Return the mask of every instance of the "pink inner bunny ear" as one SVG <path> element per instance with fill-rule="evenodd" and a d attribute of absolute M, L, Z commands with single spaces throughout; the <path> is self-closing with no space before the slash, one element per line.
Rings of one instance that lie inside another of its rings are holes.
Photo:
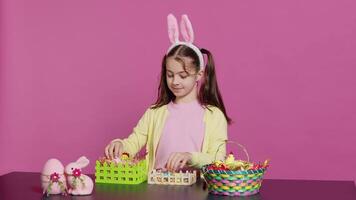
<path fill-rule="evenodd" d="M 173 14 L 169 14 L 167 17 L 168 27 L 168 32 L 169 38 L 172 44 L 173 44 L 179 41 L 179 32 L 177 20 Z"/>
<path fill-rule="evenodd" d="M 185 41 L 191 43 L 193 43 L 194 39 L 194 34 L 193 30 L 192 25 L 187 15 L 182 15 L 181 22 L 180 26 L 182 35 Z"/>

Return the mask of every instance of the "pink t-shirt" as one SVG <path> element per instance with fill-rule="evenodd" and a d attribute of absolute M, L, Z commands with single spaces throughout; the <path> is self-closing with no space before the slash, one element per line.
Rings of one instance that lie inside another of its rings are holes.
<path fill-rule="evenodd" d="M 171 153 L 176 152 L 200 152 L 202 146 L 204 135 L 205 130 L 205 126 L 203 121 L 204 113 L 204 109 L 197 100 L 192 102 L 186 103 L 182 103 L 178 104 L 171 102 L 168 105 L 168 115 L 157 149 L 156 157 L 155 168 L 165 168 L 166 163 Z"/>

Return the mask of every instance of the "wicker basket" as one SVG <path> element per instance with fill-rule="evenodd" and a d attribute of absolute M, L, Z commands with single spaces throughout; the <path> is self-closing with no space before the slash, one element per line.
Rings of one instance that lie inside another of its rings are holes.
<path fill-rule="evenodd" d="M 213 194 L 219 195 L 236 196 L 247 196 L 252 195 L 258 193 L 261 186 L 264 174 L 267 168 L 262 168 L 251 170 L 219 170 L 207 169 L 210 164 L 202 167 L 201 169 L 208 187 L 209 192 Z M 249 157 L 247 152 L 245 148 L 241 145 L 237 143 L 236 144 L 243 148 L 246 154 L 249 162 Z M 235 142 L 229 141 L 226 143 L 233 143 Z M 218 152 L 221 145 L 220 145 L 217 151 Z"/>

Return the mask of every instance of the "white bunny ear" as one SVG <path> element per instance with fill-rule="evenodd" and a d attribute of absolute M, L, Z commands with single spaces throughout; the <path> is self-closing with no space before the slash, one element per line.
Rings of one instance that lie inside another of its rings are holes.
<path fill-rule="evenodd" d="M 177 20 L 173 14 L 169 14 L 167 17 L 168 27 L 168 32 L 169 38 L 172 44 L 179 42 L 179 32 Z"/>
<path fill-rule="evenodd" d="M 80 157 L 76 162 L 76 163 L 80 168 L 84 168 L 85 167 L 89 164 L 89 160 L 84 156 Z"/>
<path fill-rule="evenodd" d="M 194 34 L 193 30 L 192 25 L 187 15 L 183 14 L 181 18 L 181 22 L 180 26 L 182 35 L 185 41 L 191 43 L 193 43 L 194 39 Z"/>

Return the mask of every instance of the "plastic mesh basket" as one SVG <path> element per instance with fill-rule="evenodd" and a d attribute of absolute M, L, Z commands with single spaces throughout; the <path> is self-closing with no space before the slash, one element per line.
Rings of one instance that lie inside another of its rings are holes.
<path fill-rule="evenodd" d="M 113 163 L 108 164 L 107 162 L 101 163 L 97 160 L 96 162 L 95 171 L 95 182 L 98 183 L 124 184 L 139 184 L 147 180 L 147 177 L 146 160 L 144 159 L 135 164 L 125 163 L 121 163 L 117 164 Z"/>

